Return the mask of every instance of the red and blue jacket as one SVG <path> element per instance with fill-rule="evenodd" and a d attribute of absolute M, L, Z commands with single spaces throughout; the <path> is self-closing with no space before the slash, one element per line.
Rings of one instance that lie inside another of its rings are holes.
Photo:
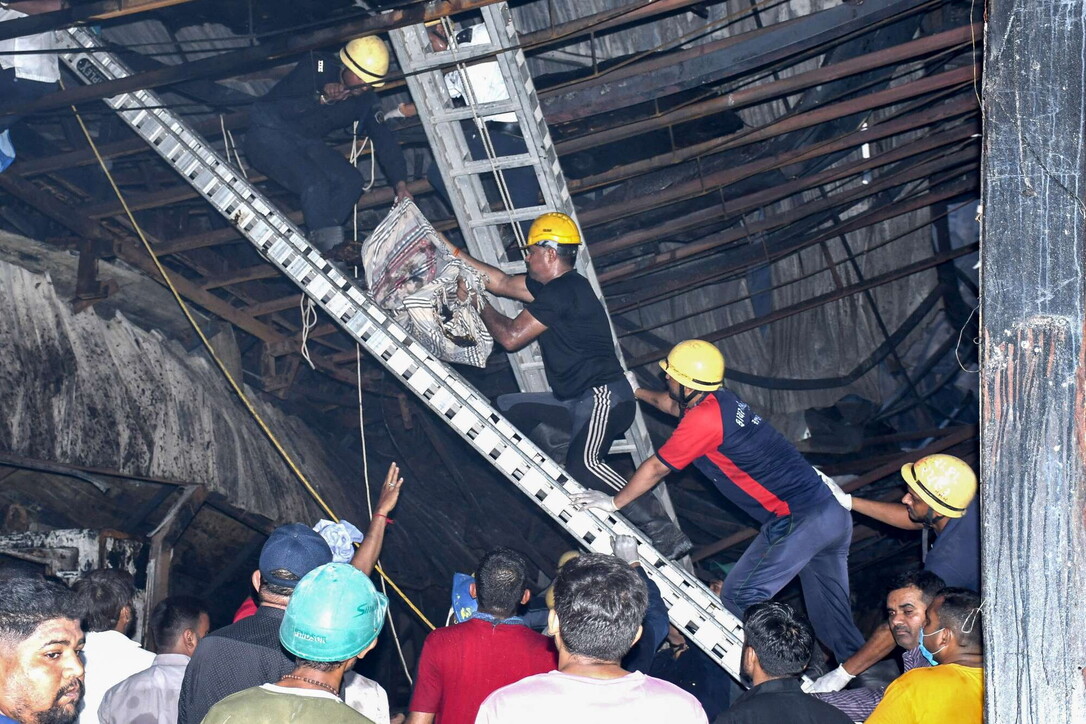
<path fill-rule="evenodd" d="M 720 389 L 686 412 L 672 436 L 657 452 L 657 459 L 677 472 L 692 463 L 711 480 L 726 497 L 760 523 L 802 512 L 820 506 L 833 497 L 812 467 L 793 445 L 729 389 Z"/>

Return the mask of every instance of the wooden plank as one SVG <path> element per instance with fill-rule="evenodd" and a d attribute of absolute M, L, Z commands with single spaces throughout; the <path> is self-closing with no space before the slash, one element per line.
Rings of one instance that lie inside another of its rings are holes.
<path fill-rule="evenodd" d="M 981 442 L 982 583 L 984 596 L 986 721 L 1026 724 L 1086 722 L 1086 691 L 1081 676 L 1086 660 L 1086 516 L 1086 141 L 1082 130 L 1086 109 L 1086 19 L 1081 6 L 1045 0 L 994 0 L 986 5 L 985 69 L 982 93 L 985 124 L 985 152 L 982 163 Z"/>
<path fill-rule="evenodd" d="M 174 547 L 203 505 L 208 495 L 208 489 L 202 485 L 192 485 L 183 488 L 181 494 L 168 511 L 161 522 L 149 535 L 150 541 L 145 604 L 147 613 L 151 611 L 157 603 L 169 595 L 169 579 Z"/>

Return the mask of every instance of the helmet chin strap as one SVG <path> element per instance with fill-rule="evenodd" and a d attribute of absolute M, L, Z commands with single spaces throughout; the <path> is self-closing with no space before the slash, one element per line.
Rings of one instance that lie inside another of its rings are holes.
<path fill-rule="evenodd" d="M 929 506 L 929 509 L 921 522 L 926 529 L 933 529 L 936 523 L 944 517 L 935 513 L 934 509 Z"/>
<path fill-rule="evenodd" d="M 679 405 L 679 416 L 681 420 L 693 399 L 703 392 L 691 389 L 680 384 L 680 391 L 678 395 L 674 394 L 669 391 L 669 396 Z"/>

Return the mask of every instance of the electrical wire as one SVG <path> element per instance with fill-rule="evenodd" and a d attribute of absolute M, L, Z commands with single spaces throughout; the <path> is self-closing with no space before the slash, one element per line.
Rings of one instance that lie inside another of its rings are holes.
<path fill-rule="evenodd" d="M 197 322 L 189 307 L 178 291 L 136 219 L 77 109 L 72 105 L 72 110 L 80 127 L 98 162 L 125 212 L 129 221 L 185 317 L 234 392 L 277 452 L 301 484 L 321 509 L 335 522 L 339 522 L 339 518 L 301 470 L 270 428 L 224 363 Z M 383 582 L 387 582 L 407 605 L 432 631 L 435 627 L 399 586 L 377 565 L 375 569 Z"/>
<path fill-rule="evenodd" d="M 357 391 L 359 422 L 359 432 L 363 473 L 363 480 L 366 491 L 367 510 L 371 520 L 373 516 L 372 497 L 369 476 L 367 446 L 365 436 L 362 383 L 361 350 L 360 346 L 356 345 L 356 363 Z M 408 682 L 413 686 L 414 682 L 407 664 L 393 617 L 391 609 L 387 608 L 386 614 L 395 645 Z M 387 597 L 387 589 L 383 576 L 380 580 L 383 594 Z M 379 557 L 376 564 L 380 565 Z"/>

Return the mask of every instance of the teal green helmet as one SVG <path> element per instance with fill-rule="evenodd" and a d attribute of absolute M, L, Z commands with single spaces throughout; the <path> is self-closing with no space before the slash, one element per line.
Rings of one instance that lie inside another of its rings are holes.
<path fill-rule="evenodd" d="M 311 571 L 300 580 L 290 598 L 280 630 L 280 642 L 287 651 L 303 659 L 320 662 L 344 661 L 360 654 L 376 640 L 382 628 L 388 603 L 387 597 L 376 590 L 368 576 L 349 564 L 339 563 L 328 563 Z"/>

